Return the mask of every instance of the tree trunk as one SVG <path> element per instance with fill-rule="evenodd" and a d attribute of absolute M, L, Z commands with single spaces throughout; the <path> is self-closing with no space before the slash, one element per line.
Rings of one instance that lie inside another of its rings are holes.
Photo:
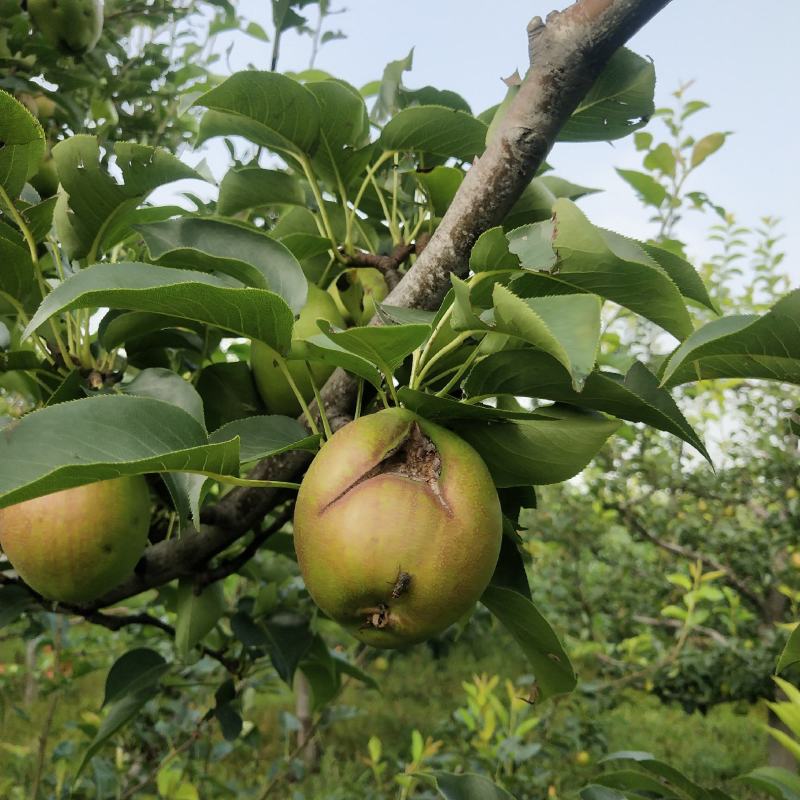
<path fill-rule="evenodd" d="M 316 769 L 319 762 L 319 750 L 315 737 L 312 707 L 312 692 L 311 687 L 305 675 L 299 670 L 295 674 L 294 687 L 296 702 L 296 715 L 299 725 L 297 736 L 297 744 L 300 756 L 309 771 Z"/>
<path fill-rule="evenodd" d="M 36 651 L 38 642 L 38 638 L 32 638 L 26 643 L 25 652 L 25 680 L 23 692 L 23 702 L 24 706 L 29 707 L 36 701 L 38 694 L 38 688 L 36 676 Z"/>

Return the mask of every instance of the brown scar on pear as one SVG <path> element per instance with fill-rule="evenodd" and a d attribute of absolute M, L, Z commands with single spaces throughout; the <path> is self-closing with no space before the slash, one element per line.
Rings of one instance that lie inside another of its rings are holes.
<path fill-rule="evenodd" d="M 367 610 L 367 616 L 365 621 L 359 628 L 359 630 L 370 629 L 383 629 L 389 626 L 390 622 L 389 606 L 383 603 L 378 603 L 374 609 Z"/>
<path fill-rule="evenodd" d="M 407 435 L 385 455 L 380 462 L 355 480 L 320 510 L 322 514 L 359 485 L 377 476 L 390 474 L 397 475 L 426 484 L 448 515 L 452 517 L 452 510 L 442 492 L 440 484 L 442 461 L 438 450 L 432 440 L 424 434 L 418 423 L 414 420 L 409 427 Z"/>

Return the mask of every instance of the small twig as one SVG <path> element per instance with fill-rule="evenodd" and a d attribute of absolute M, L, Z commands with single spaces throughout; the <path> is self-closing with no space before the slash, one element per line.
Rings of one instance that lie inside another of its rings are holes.
<path fill-rule="evenodd" d="M 130 614 L 121 614 L 103 613 L 97 610 L 56 602 L 43 597 L 20 579 L 14 579 L 0 573 L 0 585 L 17 585 L 26 590 L 35 602 L 47 611 L 64 615 L 79 616 L 88 621 L 114 631 L 133 624 L 155 627 L 174 638 L 175 634 L 175 628 L 167 623 L 146 613 Z M 233 674 L 238 674 L 239 666 L 233 659 L 229 659 L 222 651 L 201 645 L 201 652 L 217 661 Z"/>
<path fill-rule="evenodd" d="M 358 250 L 347 257 L 348 263 L 352 266 L 372 267 L 378 269 L 383 275 L 390 290 L 394 288 L 399 282 L 401 277 L 398 270 L 401 264 L 411 256 L 416 250 L 416 246 L 412 244 L 398 244 L 389 255 L 374 254 L 366 251 Z"/>
<path fill-rule="evenodd" d="M 432 234 L 429 232 L 425 232 L 416 237 L 414 251 L 417 256 L 421 255 L 432 238 Z"/>
<path fill-rule="evenodd" d="M 130 615 L 119 615 L 105 614 L 97 611 L 85 612 L 77 608 L 72 608 L 68 606 L 57 605 L 54 610 L 60 613 L 68 613 L 77 614 L 89 621 L 115 631 L 123 627 L 136 624 L 155 627 L 174 638 L 175 634 L 175 627 L 159 619 L 145 613 Z M 239 674 L 239 666 L 236 661 L 227 657 L 222 651 L 204 646 L 200 647 L 201 653 L 217 661 L 233 674 Z"/>

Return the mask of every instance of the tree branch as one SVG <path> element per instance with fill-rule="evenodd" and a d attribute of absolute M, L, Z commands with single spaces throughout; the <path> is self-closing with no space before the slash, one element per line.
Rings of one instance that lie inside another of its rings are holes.
<path fill-rule="evenodd" d="M 401 278 L 398 268 L 412 253 L 418 252 L 416 244 L 399 244 L 393 249 L 392 254 L 386 255 L 375 254 L 359 250 L 348 257 L 348 263 L 353 266 L 364 266 L 376 268 L 382 273 L 390 290 L 394 290 Z"/>
<path fill-rule="evenodd" d="M 291 519 L 294 508 L 293 500 L 281 511 L 270 525 L 262 531 L 254 535 L 251 541 L 241 552 L 213 568 L 209 568 L 195 578 L 195 592 L 199 593 L 205 587 L 238 571 L 253 557 L 270 536 L 277 532 Z"/>
<path fill-rule="evenodd" d="M 384 301 L 389 305 L 435 310 L 450 287 L 450 273 L 464 275 L 468 270 L 469 253 L 478 237 L 486 230 L 501 223 L 546 158 L 560 130 L 616 50 L 671 1 L 667 0 L 578 0 L 563 11 L 549 14 L 545 23 L 535 17 L 527 31 L 532 63 L 503 121 L 483 155 L 470 168 L 445 215 L 416 262 Z M 278 502 L 278 491 L 270 489 L 239 488 L 230 492 L 215 507 L 204 509 L 198 531 L 149 547 L 134 576 L 91 607 L 107 606 L 178 577 L 190 575 L 256 525 Z M 338 368 L 321 391 L 329 421 L 348 419 L 355 401 L 357 381 Z M 290 480 L 305 468 L 311 456 L 302 450 L 262 461 L 250 475 L 255 479 Z"/>
<path fill-rule="evenodd" d="M 105 613 L 82 606 L 51 601 L 41 595 L 19 578 L 13 578 L 4 574 L 0 573 L 0 585 L 13 585 L 21 587 L 31 595 L 32 600 L 49 612 L 82 617 L 88 621 L 114 631 L 130 625 L 140 625 L 158 628 L 174 639 L 175 633 L 175 628 L 162 620 L 143 612 L 135 614 Z M 236 662 L 226 656 L 222 651 L 201 645 L 200 649 L 202 653 L 218 661 L 231 673 L 238 674 L 238 667 Z"/>
<path fill-rule="evenodd" d="M 737 575 L 727 566 L 713 558 L 679 544 L 663 540 L 651 533 L 638 517 L 627 507 L 616 504 L 604 504 L 604 507 L 617 512 L 630 530 L 641 539 L 646 539 L 668 552 L 672 553 L 688 560 L 701 562 L 704 566 L 723 573 L 723 581 L 752 603 L 763 615 L 765 610 L 764 599 L 756 593 Z"/>

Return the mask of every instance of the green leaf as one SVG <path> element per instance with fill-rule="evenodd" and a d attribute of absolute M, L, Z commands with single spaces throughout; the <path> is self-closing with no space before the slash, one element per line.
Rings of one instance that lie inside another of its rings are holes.
<path fill-rule="evenodd" d="M 682 257 L 664 248 L 646 243 L 639 243 L 646 253 L 658 263 L 661 268 L 665 271 L 676 285 L 683 296 L 694 300 L 715 313 L 718 313 L 702 280 L 692 265 Z"/>
<path fill-rule="evenodd" d="M 283 298 L 295 314 L 299 314 L 305 304 L 307 296 L 307 281 L 299 263 L 287 247 L 261 231 L 220 220 L 185 217 L 136 227 L 144 239 L 152 258 L 161 265 L 210 272 L 221 272 L 232 276 L 247 286 L 271 290 Z"/>
<path fill-rule="evenodd" d="M 511 590 L 532 601 L 532 599 L 524 562 L 515 538 L 517 535 L 510 520 L 504 516 L 504 530 L 501 545 L 500 555 L 491 580 L 491 584 L 496 587 Z"/>
<path fill-rule="evenodd" d="M 800 624 L 793 629 L 781 654 L 778 660 L 776 668 L 776 673 L 780 673 L 794 664 L 800 662 Z"/>
<path fill-rule="evenodd" d="M 579 391 L 594 367 L 601 333 L 600 317 L 602 302 L 596 295 L 582 294 L 526 299 L 519 298 L 500 283 L 494 287 L 493 295 L 496 331 L 514 336 L 553 356 L 571 374 L 574 390 Z"/>
<path fill-rule="evenodd" d="M 671 177 L 675 176 L 676 162 L 675 154 L 670 146 L 665 143 L 661 143 L 648 152 L 643 161 L 645 168 L 652 171 L 657 170 L 663 174 Z"/>
<path fill-rule="evenodd" d="M 376 327 L 372 326 L 351 328 L 345 331 L 335 331 L 327 321 L 319 320 L 318 325 L 322 331 L 330 340 L 344 349 L 375 365 L 387 376 L 393 374 L 409 354 L 423 343 L 431 332 L 430 325 L 414 324 Z"/>
<path fill-rule="evenodd" d="M 318 143 L 321 113 L 317 100 L 309 90 L 297 81 L 275 72 L 245 71 L 233 75 L 200 97 L 194 104 L 209 109 L 201 121 L 198 138 L 198 145 L 215 136 L 239 135 L 259 145 L 296 156 L 313 154 Z"/>
<path fill-rule="evenodd" d="M 206 425 L 209 430 L 215 430 L 227 423 L 239 419 L 264 413 L 265 409 L 256 388 L 251 370 L 245 362 L 231 362 L 215 363 L 204 367 L 197 381 L 196 388 L 203 401 Z"/>
<path fill-rule="evenodd" d="M 415 106 L 401 110 L 387 123 L 381 134 L 378 145 L 387 151 L 410 151 L 444 157 L 454 157 L 463 161 L 471 161 L 483 152 L 487 128 L 485 124 L 466 112 L 439 106 Z"/>
<path fill-rule="evenodd" d="M 800 777 L 788 770 L 778 767 L 759 767 L 737 779 L 777 800 L 800 800 Z"/>
<path fill-rule="evenodd" d="M 330 339 L 324 333 L 307 339 L 293 341 L 288 359 L 323 363 L 342 368 L 355 375 L 364 379 L 377 388 L 381 388 L 383 381 L 381 374 L 372 362 L 346 349 Z"/>
<path fill-rule="evenodd" d="M 577 683 L 577 679 L 568 657 L 552 628 L 529 599 L 511 589 L 490 584 L 481 597 L 481 601 L 503 624 L 524 652 L 533 669 L 539 691 L 539 699 L 543 700 L 556 695 L 571 692 Z"/>
<path fill-rule="evenodd" d="M 508 240 L 502 227 L 498 227 L 487 229 L 477 240 L 470 254 L 470 269 L 475 273 L 487 271 L 504 270 L 513 270 L 519 268 L 519 259 L 511 253 Z"/>
<path fill-rule="evenodd" d="M 530 223 L 547 221 L 551 219 L 554 204 L 557 198 L 547 185 L 538 178 L 534 178 L 524 190 L 503 221 L 504 230 L 510 230 Z"/>
<path fill-rule="evenodd" d="M 255 166 L 233 168 L 228 171 L 221 181 L 219 192 L 217 210 L 221 216 L 232 216 L 243 211 L 277 205 L 291 205 L 302 206 L 306 205 L 305 193 L 302 185 L 295 176 L 283 171 L 265 169 Z"/>
<path fill-rule="evenodd" d="M 652 62 L 625 48 L 620 48 L 612 57 L 603 71 L 561 130 L 558 136 L 559 141 L 585 142 L 590 141 L 607 141 L 621 138 L 644 126 L 654 113 L 655 70 Z"/>
<path fill-rule="evenodd" d="M 448 397 L 437 397 L 428 393 L 403 387 L 398 392 L 398 397 L 403 405 L 423 417 L 432 421 L 445 421 L 449 422 L 470 421 L 496 422 L 512 419 L 520 419 L 524 420 L 535 419 L 549 421 L 553 417 L 538 412 L 520 411 L 515 411 L 483 405 L 476 403 L 464 403 Z"/>
<path fill-rule="evenodd" d="M 171 667 L 160 654 L 149 648 L 135 648 L 126 652 L 116 660 L 110 669 L 106 679 L 104 697 L 102 707 L 118 700 L 126 694 L 133 694 L 156 685 L 160 679 Z"/>
<path fill-rule="evenodd" d="M 238 437 L 240 441 L 240 460 L 243 465 L 291 450 L 303 450 L 316 451 L 319 444 L 319 436 L 309 434 L 305 427 L 293 418 L 277 415 L 265 415 L 263 416 L 252 416 L 227 423 L 210 435 L 208 440 L 212 443 L 222 443 Z"/>
<path fill-rule="evenodd" d="M 116 163 L 122 174 L 123 183 L 119 183 L 102 165 L 98 138 L 88 135 L 77 135 L 56 144 L 52 151 L 57 167 L 64 194 L 59 196 L 55 216 L 56 228 L 63 245 L 71 258 L 79 258 L 104 251 L 127 236 L 136 217 L 133 212 L 150 192 L 165 184 L 187 178 L 202 180 L 202 176 L 170 153 L 147 146 L 130 143 L 116 143 L 113 148 Z"/>
<path fill-rule="evenodd" d="M 157 689 L 153 687 L 148 687 L 133 693 L 127 693 L 109 707 L 109 712 L 101 723 L 97 733 L 85 752 L 75 776 L 75 781 L 80 776 L 91 759 L 110 738 L 135 717 L 142 707 L 157 694 Z"/>
<path fill-rule="evenodd" d="M 800 384 L 800 290 L 795 290 L 781 299 L 764 315 L 735 315 L 712 321 L 691 335 L 669 358 L 662 376 L 662 385 L 674 386 L 695 380 L 721 378 L 760 378 Z"/>
<path fill-rule="evenodd" d="M 722 147 L 726 139 L 726 133 L 716 132 L 705 136 L 695 143 L 692 151 L 691 162 L 691 167 L 694 168 L 701 164 L 710 156 Z"/>
<path fill-rule="evenodd" d="M 656 323 L 681 340 L 693 331 L 692 322 L 677 286 L 666 272 L 637 242 L 593 226 L 573 202 L 560 198 L 555 204 L 556 235 L 553 244 L 558 256 L 557 270 L 551 275 L 530 272 L 515 281 L 510 287 L 516 294 L 523 296 L 540 296 L 544 294 L 571 294 L 577 290 L 605 297 Z"/>
<path fill-rule="evenodd" d="M 579 794 L 582 800 L 630 800 L 627 796 L 618 790 L 597 784 L 590 784 L 580 789 Z"/>
<path fill-rule="evenodd" d="M 469 331 L 485 331 L 490 330 L 490 325 L 477 316 L 473 310 L 471 300 L 471 287 L 467 282 L 459 278 L 452 272 L 450 277 L 454 295 L 453 300 L 453 310 L 451 318 L 451 325 L 454 330 L 462 332 Z"/>
<path fill-rule="evenodd" d="M 234 334 L 262 341 L 282 353 L 288 349 L 294 320 L 292 311 L 280 296 L 267 290 L 239 286 L 229 280 L 193 271 L 130 262 L 97 265 L 78 272 L 56 287 L 42 302 L 24 333 L 26 337 L 57 313 L 77 308 L 102 307 L 169 314 L 212 325 Z"/>
<path fill-rule="evenodd" d="M 556 198 L 565 197 L 572 200 L 576 200 L 582 197 L 597 193 L 602 190 L 575 184 L 558 176 L 549 175 L 541 175 L 538 179 L 542 184 L 554 194 Z"/>
<path fill-rule="evenodd" d="M 18 197 L 24 185 L 37 171 L 45 152 L 45 136 L 41 125 L 25 107 L 5 91 L 0 91 L 0 177 L 0 184 L 12 200 Z"/>
<path fill-rule="evenodd" d="M 190 652 L 215 626 L 225 611 L 226 605 L 221 582 L 215 582 L 204 588 L 200 594 L 195 593 L 194 582 L 192 578 L 182 578 L 178 584 L 176 609 L 175 642 L 177 653 L 181 659 L 186 660 Z"/>
<path fill-rule="evenodd" d="M 126 395 L 102 395 L 50 406 L 33 412 L 4 428 L 0 444 L 0 508 L 63 489 L 114 477 L 165 471 L 187 471 L 210 475 L 239 475 L 239 443 L 237 439 L 218 443 L 209 443 L 203 425 L 182 409 L 156 399 Z M 34 461 L 29 455 L 34 452 L 39 454 Z"/>
<path fill-rule="evenodd" d="M 670 798 L 678 798 L 682 796 L 674 792 L 661 780 L 646 773 L 633 770 L 618 770 L 599 775 L 594 779 L 603 786 L 614 789 L 629 790 L 642 793 L 654 793 L 657 797 Z"/>
<path fill-rule="evenodd" d="M 224 704 L 215 706 L 214 715 L 218 720 L 223 737 L 227 741 L 232 741 L 238 738 L 242 731 L 243 725 L 243 721 L 238 712 L 234 710 L 230 704 Z"/>
<path fill-rule="evenodd" d="M 306 619 L 297 615 L 287 613 L 275 618 L 264 626 L 266 637 L 266 644 L 272 663 L 281 679 L 291 687 L 295 671 L 312 645 L 314 638 Z"/>
<path fill-rule="evenodd" d="M 566 414 L 563 410 L 547 408 L 537 411 L 563 415 L 551 418 L 509 421 L 502 424 L 458 423 L 452 427 L 477 450 L 487 465 L 497 486 L 502 487 L 548 484 L 560 482 L 578 474 L 598 452 L 605 442 L 619 427 L 620 423 L 598 415 L 578 414 Z"/>
<path fill-rule="evenodd" d="M 607 756 L 601 761 L 605 762 L 623 760 L 635 761 L 638 766 L 655 775 L 668 781 L 682 793 L 689 796 L 693 800 L 707 800 L 708 795 L 706 791 L 689 779 L 681 772 L 668 764 L 653 757 L 650 753 L 639 751 L 618 751 Z"/>
<path fill-rule="evenodd" d="M 5 302 L 2 293 L 6 294 L 27 308 L 29 299 L 33 296 L 36 284 L 33 266 L 29 250 L 20 242 L 13 241 L 2 236 L 2 231 L 0 231 L 0 263 L 2 267 L 0 271 L 0 309 L 4 308 Z M 13 307 L 9 305 L 10 310 L 14 311 Z"/>
<path fill-rule="evenodd" d="M 306 87 L 316 98 L 321 111 L 319 144 L 312 160 L 315 174 L 319 176 L 333 188 L 338 190 L 339 182 L 346 187 L 365 169 L 372 155 L 372 148 L 368 147 L 370 134 L 370 125 L 366 107 L 363 98 L 355 88 L 343 81 L 337 79 L 306 83 Z"/>
<path fill-rule="evenodd" d="M 693 446 L 710 462 L 710 457 L 702 441 L 685 418 L 670 394 L 660 386 L 657 378 L 641 363 L 635 362 L 625 376 L 608 372 L 594 371 L 588 377 L 582 390 L 578 393 L 570 384 L 570 379 L 563 367 L 547 354 L 530 350 L 505 350 L 488 356 L 473 367 L 464 387 L 469 396 L 501 394 L 551 400 L 604 412 L 629 421 L 642 422 L 675 435 Z"/>
<path fill-rule="evenodd" d="M 312 709 L 316 712 L 320 710 L 335 697 L 341 686 L 341 677 L 327 646 L 320 636 L 316 635 L 311 646 L 299 667 L 311 688 L 313 699 Z"/>
<path fill-rule="evenodd" d="M 426 777 L 432 780 L 441 796 L 447 800 L 515 800 L 513 796 L 484 776 L 470 773 L 457 774 L 440 771 L 419 773 L 422 777 Z"/>
<path fill-rule="evenodd" d="M 667 191 L 656 179 L 649 174 L 633 170 L 629 170 L 617 168 L 616 171 L 618 175 L 636 191 L 640 199 L 644 204 L 659 208 L 667 198 Z"/>
<path fill-rule="evenodd" d="M 413 62 L 413 47 L 405 58 L 388 63 L 384 69 L 382 79 L 376 89 L 370 87 L 369 95 L 377 93 L 378 97 L 371 113 L 371 118 L 376 122 L 382 122 L 397 112 L 399 108 L 399 97 L 401 89 L 403 72 L 411 70 Z M 361 94 L 366 94 L 365 90 L 369 87 L 364 87 Z"/>
<path fill-rule="evenodd" d="M 148 368 L 139 372 L 133 380 L 121 386 L 121 391 L 125 394 L 146 397 L 163 401 L 180 408 L 190 415 L 202 425 L 204 425 L 204 415 L 202 399 L 192 384 L 176 373 L 163 368 Z"/>
<path fill-rule="evenodd" d="M 472 110 L 468 102 L 459 94 L 451 90 L 437 88 L 429 85 L 413 90 L 401 86 L 400 93 L 403 107 L 437 105 L 467 112 L 471 114 Z"/>
<path fill-rule="evenodd" d="M 277 32 L 280 33 L 293 28 L 302 27 L 308 21 L 300 15 L 294 10 L 293 6 L 301 7 L 307 3 L 303 0 L 271 0 L 272 4 L 272 13 L 273 23 Z"/>
<path fill-rule="evenodd" d="M 353 664 L 349 662 L 343 657 L 333 653 L 331 655 L 337 670 L 341 673 L 354 678 L 365 684 L 368 687 L 380 691 L 379 683 L 371 676 Z"/>
<path fill-rule="evenodd" d="M 517 72 L 515 72 L 511 79 L 503 81 L 507 87 L 505 96 L 499 105 L 492 112 L 486 137 L 486 146 L 488 147 L 496 137 L 498 132 L 501 128 L 503 123 L 510 108 L 519 92 L 521 81 Z M 483 114 L 479 118 L 486 120 Z"/>
<path fill-rule="evenodd" d="M 41 243 L 50 231 L 52 227 L 54 214 L 57 203 L 57 195 L 44 200 L 37 204 L 33 205 L 29 205 L 22 210 L 22 214 L 29 228 L 34 239 L 37 243 Z"/>
<path fill-rule="evenodd" d="M 131 381 L 121 386 L 121 392 L 127 395 L 152 398 L 180 408 L 194 418 L 200 425 L 204 426 L 204 413 L 202 401 L 194 386 L 175 372 L 162 368 L 148 368 L 143 370 Z M 201 476 L 188 473 L 171 472 L 161 476 L 166 485 L 178 514 L 179 530 L 183 534 L 190 519 L 199 520 L 199 507 L 205 479 Z"/>
<path fill-rule="evenodd" d="M 29 371 L 38 369 L 42 367 L 42 363 L 33 351 L 26 350 L 18 351 L 0 352 L 0 373 L 18 371 Z"/>
<path fill-rule="evenodd" d="M 555 265 L 557 257 L 553 245 L 555 227 L 552 221 L 548 220 L 543 222 L 525 225 L 515 229 L 506 234 L 508 251 L 514 254 L 517 264 L 526 269 L 532 269 L 550 271 Z"/>
<path fill-rule="evenodd" d="M 383 303 L 375 303 L 376 312 L 384 325 L 411 324 L 420 324 L 433 325 L 438 317 L 436 312 L 421 309 L 400 307 L 387 305 Z"/>

